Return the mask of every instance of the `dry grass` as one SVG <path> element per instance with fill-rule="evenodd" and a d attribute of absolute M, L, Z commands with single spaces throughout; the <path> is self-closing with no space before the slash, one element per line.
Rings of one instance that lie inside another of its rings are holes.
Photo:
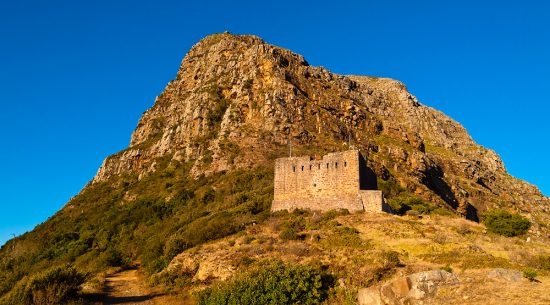
<path fill-rule="evenodd" d="M 194 260 L 198 264 L 218 264 L 210 269 L 209 279 L 226 278 L 235 272 L 245 270 L 251 266 L 260 265 L 267 259 L 276 258 L 289 263 L 324 264 L 340 280 L 327 304 L 352 304 L 356 289 L 388 280 L 398 275 L 403 275 L 435 268 L 450 267 L 459 277 L 462 283 L 457 287 L 443 291 L 434 302 L 438 304 L 460 303 L 469 304 L 498 304 L 493 300 L 502 300 L 505 296 L 515 300 L 526 300 L 528 304 L 538 304 L 539 300 L 545 300 L 543 292 L 549 288 L 550 274 L 543 266 L 550 249 L 549 243 L 543 239 L 532 237 L 529 243 L 522 237 L 508 238 L 487 233 L 482 225 L 459 218 L 442 216 L 425 217 L 421 219 L 412 217 L 361 213 L 349 215 L 331 215 L 327 217 L 306 213 L 301 215 L 285 214 L 274 216 L 263 225 L 251 226 L 245 232 L 189 250 L 176 257 L 169 268 L 177 267 L 178 261 Z M 536 268 L 541 283 L 523 282 L 511 285 L 504 293 L 495 293 L 503 285 L 486 279 L 486 272 L 497 267 L 517 269 Z M 282 240 L 280 234 L 286 223 L 302 216 L 304 223 L 303 230 L 297 232 L 300 238 L 296 240 Z M 185 291 L 200 289 L 211 283 L 195 279 L 192 286 Z M 223 269 L 226 274 L 217 274 Z"/>

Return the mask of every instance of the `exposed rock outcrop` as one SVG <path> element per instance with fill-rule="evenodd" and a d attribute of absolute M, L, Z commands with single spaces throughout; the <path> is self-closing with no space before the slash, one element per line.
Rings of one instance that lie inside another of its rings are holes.
<path fill-rule="evenodd" d="M 459 283 L 458 278 L 453 274 L 443 270 L 433 270 L 416 273 L 405 277 L 397 278 L 390 282 L 379 287 L 371 287 L 358 290 L 358 303 L 361 305 L 377 305 L 381 304 L 392 305 L 415 304 L 423 304 L 423 300 L 430 298 L 435 296 L 438 288 L 442 286 L 455 285 Z"/>
<path fill-rule="evenodd" d="M 523 277 L 521 272 L 516 270 L 499 268 L 495 268 L 488 272 L 487 277 L 491 279 L 492 279 L 502 280 L 512 282 L 517 282 L 521 281 Z"/>
<path fill-rule="evenodd" d="M 103 181 L 114 175 L 133 173 L 142 177 L 156 170 L 163 161 L 192 163 L 192 174 L 196 176 L 227 170 L 250 168 L 288 154 L 289 141 L 295 150 L 306 149 L 319 152 L 345 150 L 349 143 L 365 152 L 370 166 L 381 179 L 393 179 L 410 192 L 425 199 L 453 209 L 471 219 L 477 219 L 479 213 L 494 207 L 504 207 L 518 211 L 539 223 L 548 223 L 549 199 L 543 196 L 537 188 L 507 174 L 502 161 L 495 152 L 477 145 L 462 126 L 439 111 L 423 105 L 400 82 L 384 78 L 337 75 L 322 67 L 311 67 L 302 56 L 269 44 L 254 36 L 241 36 L 226 33 L 208 36 L 192 47 L 183 60 L 175 79 L 169 83 L 150 109 L 145 112 L 140 120 L 127 149 L 107 158 L 91 183 Z M 534 225 L 534 233 L 544 230 Z"/>

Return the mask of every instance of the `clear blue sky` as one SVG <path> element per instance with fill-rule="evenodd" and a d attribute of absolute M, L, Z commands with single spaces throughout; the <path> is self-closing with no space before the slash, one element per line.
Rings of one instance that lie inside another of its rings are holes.
<path fill-rule="evenodd" d="M 547 1 L 305 1 L 211 1 L 207 4 L 190 4 L 184 1 L 14 1 L 0 0 L 0 161 L 0 245 L 13 234 L 22 234 L 55 213 L 91 179 L 105 157 L 126 147 L 140 116 L 175 75 L 181 60 L 191 46 L 206 35 L 227 30 L 234 33 L 258 35 L 269 42 L 303 54 L 312 65 L 322 65 L 337 73 L 383 76 L 402 80 L 421 102 L 444 112 L 464 125 L 478 143 L 497 151 L 511 174 L 539 186 L 545 194 L 550 194 L 550 165 L 547 158 L 550 145 L 548 118 L 550 107 L 550 8 Z"/>

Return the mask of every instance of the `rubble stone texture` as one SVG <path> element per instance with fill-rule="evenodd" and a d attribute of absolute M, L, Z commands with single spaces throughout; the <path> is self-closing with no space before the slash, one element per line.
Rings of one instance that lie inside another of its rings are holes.
<path fill-rule="evenodd" d="M 321 158 L 301 157 L 278 158 L 275 162 L 274 199 L 271 210 L 292 210 L 297 208 L 326 211 L 330 210 L 345 209 L 351 211 L 361 211 L 382 212 L 383 208 L 382 191 L 376 190 L 376 175 L 367 176 L 367 168 L 363 157 L 356 149 L 342 152 L 327 154 Z M 369 186 L 374 189 L 368 190 Z"/>

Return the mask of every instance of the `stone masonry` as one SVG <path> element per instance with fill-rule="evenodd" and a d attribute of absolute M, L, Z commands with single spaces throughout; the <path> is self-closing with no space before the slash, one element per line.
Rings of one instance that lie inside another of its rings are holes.
<path fill-rule="evenodd" d="M 280 158 L 275 161 L 274 194 L 274 200 L 272 206 L 272 211 L 283 210 L 292 210 L 297 208 L 326 211 L 333 209 L 347 209 L 351 211 L 363 211 L 380 212 L 386 210 L 381 191 L 376 190 L 376 176 L 366 165 L 365 159 L 358 150 L 350 150 L 342 152 L 331 153 L 321 157 L 313 158 L 309 156 L 298 157 Z"/>

